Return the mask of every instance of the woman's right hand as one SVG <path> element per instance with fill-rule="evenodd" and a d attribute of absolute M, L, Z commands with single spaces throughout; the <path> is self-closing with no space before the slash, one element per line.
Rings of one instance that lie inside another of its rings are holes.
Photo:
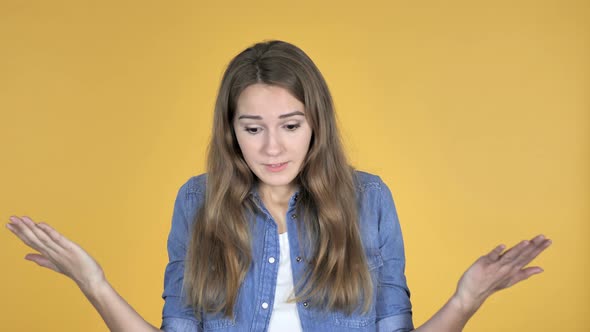
<path fill-rule="evenodd" d="M 116 332 L 121 331 L 154 332 L 161 332 L 161 330 L 149 324 L 115 291 L 107 281 L 102 269 L 96 261 L 78 245 L 69 240 L 45 223 L 36 223 L 26 216 L 21 218 L 12 216 L 6 226 L 28 246 L 38 251 L 41 254 L 27 254 L 25 259 L 32 261 L 41 266 L 65 275 L 75 281 L 91 303 L 102 317 L 110 331 Z"/>
<path fill-rule="evenodd" d="M 98 263 L 85 251 L 79 246 L 62 235 L 44 222 L 36 223 L 28 217 L 24 216 L 20 218 L 13 215 L 6 227 L 10 230 L 27 245 L 40 253 L 40 254 L 33 253 L 25 255 L 25 259 L 32 261 L 41 266 L 65 275 L 75 281 L 78 286 L 85 292 L 90 291 L 105 281 L 104 272 Z"/>

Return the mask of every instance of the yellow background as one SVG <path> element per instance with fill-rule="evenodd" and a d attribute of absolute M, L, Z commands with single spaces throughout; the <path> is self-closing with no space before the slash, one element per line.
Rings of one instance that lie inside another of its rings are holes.
<path fill-rule="evenodd" d="M 219 5 L 197 1 L 1 1 L 0 6 L 0 216 L 4 224 L 10 215 L 29 215 L 37 221 L 46 221 L 89 251 L 101 263 L 111 283 L 144 318 L 158 327 L 161 321 L 163 272 L 167 259 L 165 247 L 176 190 L 191 176 L 203 172 L 216 92 L 227 61 L 248 45 L 266 39 L 282 39 L 298 45 L 308 53 L 325 75 L 334 97 L 345 143 L 355 167 L 381 175 L 393 192 L 406 241 L 407 271 L 417 327 L 431 316 L 449 297 L 462 273 L 476 258 L 502 242 L 510 245 L 541 232 L 554 240 L 553 246 L 535 262 L 546 269 L 543 274 L 493 296 L 467 325 L 466 331 L 587 331 L 590 324 L 590 223 L 590 3 L 586 1 L 365 1 L 351 5 L 341 1 L 221 1 Z M 72 281 L 22 259 L 30 251 L 6 229 L 0 233 L 1 277 L 0 326 L 5 331 L 107 331 L 101 319 Z"/>

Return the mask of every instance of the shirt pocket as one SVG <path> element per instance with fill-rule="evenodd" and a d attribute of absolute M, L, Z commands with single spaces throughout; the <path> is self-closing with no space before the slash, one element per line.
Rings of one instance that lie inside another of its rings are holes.
<path fill-rule="evenodd" d="M 333 312 L 331 313 L 333 324 L 337 326 L 355 329 L 363 329 L 367 327 L 374 326 L 376 321 L 376 313 L 375 308 L 376 294 L 378 283 L 379 269 L 384 263 L 379 250 L 367 250 L 366 254 L 369 272 L 371 276 L 373 284 L 373 295 L 371 301 L 371 305 L 368 312 L 362 315 L 362 306 L 349 315 L 339 311 Z"/>

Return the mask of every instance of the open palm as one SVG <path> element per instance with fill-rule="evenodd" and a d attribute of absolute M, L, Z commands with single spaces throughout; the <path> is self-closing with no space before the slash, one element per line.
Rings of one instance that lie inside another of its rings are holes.
<path fill-rule="evenodd" d="M 489 253 L 479 258 L 475 262 L 463 275 L 458 284 L 457 291 L 457 296 L 461 300 L 465 307 L 475 311 L 483 302 L 488 297 L 495 292 L 509 287 L 536 274 L 543 272 L 541 268 L 536 266 L 530 267 L 526 267 L 529 263 L 551 244 L 551 240 L 547 239 L 542 235 L 538 235 L 532 239 L 523 241 L 503 253 L 504 245 L 499 245 Z"/>
<path fill-rule="evenodd" d="M 36 223 L 28 217 L 20 217 L 12 216 L 7 227 L 11 231 L 27 245 L 40 253 L 32 253 L 25 256 L 25 259 L 35 262 L 39 265 L 65 275 L 75 281 L 81 289 L 88 288 L 104 280 L 104 274 L 102 269 L 98 263 L 84 250 L 78 245 L 65 237 L 45 223 Z"/>

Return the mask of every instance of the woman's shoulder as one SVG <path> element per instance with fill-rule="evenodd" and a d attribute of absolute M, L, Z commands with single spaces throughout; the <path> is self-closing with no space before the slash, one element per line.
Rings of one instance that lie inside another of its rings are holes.
<path fill-rule="evenodd" d="M 205 192 L 206 188 L 207 173 L 201 173 L 203 174 L 196 175 L 189 178 L 181 187 L 178 194 L 183 194 L 187 195 L 194 194 L 200 194 Z"/>
<path fill-rule="evenodd" d="M 382 180 L 380 176 L 364 171 L 358 170 L 354 170 L 355 184 L 358 191 L 365 191 L 369 189 L 375 189 L 379 190 L 386 184 Z"/>

